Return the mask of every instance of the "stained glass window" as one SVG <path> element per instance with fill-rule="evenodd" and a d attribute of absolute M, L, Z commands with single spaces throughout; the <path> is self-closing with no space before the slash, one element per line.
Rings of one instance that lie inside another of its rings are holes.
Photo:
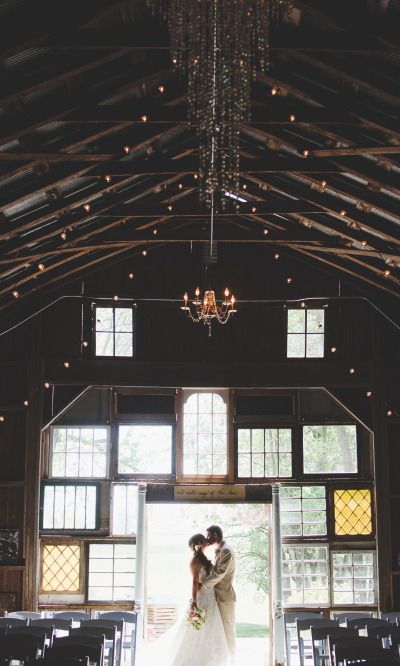
<path fill-rule="evenodd" d="M 43 593 L 78 593 L 80 590 L 80 544 L 44 544 L 42 552 L 42 571 L 41 588 Z"/>
<path fill-rule="evenodd" d="M 372 529 L 371 491 L 367 489 L 336 489 L 334 493 L 335 534 L 338 536 L 363 535 L 371 535 Z"/>

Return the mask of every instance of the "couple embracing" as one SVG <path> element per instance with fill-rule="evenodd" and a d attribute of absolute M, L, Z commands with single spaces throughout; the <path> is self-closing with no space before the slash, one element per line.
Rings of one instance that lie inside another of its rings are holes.
<path fill-rule="evenodd" d="M 192 578 L 192 598 L 190 602 L 191 610 L 177 623 L 159 639 L 145 647 L 139 657 L 139 666 L 157 666 L 161 663 L 167 666 L 232 666 L 235 652 L 235 594 L 232 584 L 235 568 L 235 557 L 233 551 L 223 539 L 222 528 L 213 524 L 207 531 L 207 536 L 196 534 L 191 537 L 188 544 L 193 554 L 190 563 Z M 210 546 L 215 546 L 215 558 L 213 563 L 205 557 L 204 550 Z M 198 625 L 189 621 L 187 616 L 198 613 L 203 619 Z"/>

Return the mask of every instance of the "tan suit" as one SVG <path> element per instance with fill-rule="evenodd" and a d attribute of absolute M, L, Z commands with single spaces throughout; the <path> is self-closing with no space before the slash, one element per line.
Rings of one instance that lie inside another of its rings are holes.
<path fill-rule="evenodd" d="M 201 573 L 200 580 L 203 586 L 207 589 L 214 587 L 216 599 L 219 607 L 224 627 L 226 637 L 232 661 L 235 653 L 236 634 L 235 625 L 235 607 L 236 595 L 232 585 L 235 571 L 235 556 L 233 551 L 226 542 L 222 541 L 215 554 L 216 555 L 215 562 L 208 573 Z"/>

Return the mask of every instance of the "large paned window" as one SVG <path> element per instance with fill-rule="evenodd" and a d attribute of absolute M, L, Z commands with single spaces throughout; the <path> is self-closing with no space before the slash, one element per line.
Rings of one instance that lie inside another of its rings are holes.
<path fill-rule="evenodd" d="M 62 427 L 58 426 L 51 429 L 51 452 L 50 473 L 51 477 L 78 478 L 105 478 L 108 473 L 109 441 L 109 429 L 105 427 Z"/>
<path fill-rule="evenodd" d="M 132 357 L 134 353 L 134 345 L 133 310 L 131 307 L 103 307 L 95 306 L 94 310 L 95 324 L 95 356 L 122 357 Z"/>
<path fill-rule="evenodd" d="M 306 537 L 325 536 L 327 532 L 326 497 L 326 490 L 324 486 L 292 486 L 290 487 L 282 487 L 280 494 L 281 528 L 283 537 Z"/>
<path fill-rule="evenodd" d="M 64 543 L 50 544 L 44 543 L 42 549 L 41 592 L 45 594 L 55 594 L 80 593 L 80 588 L 81 548 L 80 544 L 74 543 Z"/>
<path fill-rule="evenodd" d="M 344 552 L 332 552 L 333 604 L 338 606 L 358 604 L 363 605 L 374 604 L 376 599 L 375 588 L 375 553 L 372 551 L 348 551 Z"/>
<path fill-rule="evenodd" d="M 77 530 L 79 531 L 96 529 L 98 525 L 98 513 L 97 509 L 98 499 L 98 488 L 96 484 L 85 485 L 83 484 L 58 484 L 44 483 L 42 487 L 42 501 L 41 528 L 44 530 Z"/>
<path fill-rule="evenodd" d="M 324 317 L 325 311 L 322 309 L 307 309 L 288 309 L 287 314 L 287 358 L 322 358 L 324 355 Z"/>
<path fill-rule="evenodd" d="M 237 460 L 238 478 L 265 478 L 290 477 L 292 473 L 292 446 L 291 429 L 283 428 L 239 428 L 237 432 L 238 447 Z"/>
<path fill-rule="evenodd" d="M 305 474 L 356 474 L 358 470 L 357 449 L 357 430 L 355 425 L 308 425 L 303 427 L 303 469 Z"/>
<path fill-rule="evenodd" d="M 297 606 L 325 604 L 329 604 L 329 574 L 328 551 L 327 546 L 307 545 L 287 545 L 282 548 L 282 574 L 283 600 L 286 605 L 293 605 Z"/>
<path fill-rule="evenodd" d="M 156 475 L 171 475 L 173 471 L 173 429 L 172 425 L 134 424 L 119 426 L 118 447 L 118 473 L 123 474 L 151 476 Z"/>
<path fill-rule="evenodd" d="M 209 391 L 195 392 L 187 390 L 183 392 L 183 474 L 189 476 L 226 476 L 228 467 L 228 443 L 227 392 L 213 392 Z"/>
<path fill-rule="evenodd" d="M 133 485 L 123 484 L 114 484 L 112 491 L 112 534 L 120 536 L 125 535 L 133 536 L 136 532 L 138 500 L 138 487 Z"/>
<path fill-rule="evenodd" d="M 88 590 L 87 594 L 89 602 L 100 601 L 108 602 L 119 601 L 134 601 L 134 587 L 136 564 L 136 548 L 135 544 L 111 543 L 90 543 L 88 557 Z"/>

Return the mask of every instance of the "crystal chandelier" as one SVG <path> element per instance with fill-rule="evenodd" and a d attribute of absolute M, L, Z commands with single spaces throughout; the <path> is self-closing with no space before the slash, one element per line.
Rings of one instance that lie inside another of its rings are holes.
<path fill-rule="evenodd" d="M 225 289 L 224 298 L 218 305 L 215 296 L 214 290 L 205 290 L 203 299 L 200 299 L 200 289 L 198 286 L 195 291 L 195 296 L 194 300 L 189 302 L 189 296 L 186 291 L 184 295 L 184 305 L 180 307 L 193 322 L 197 323 L 201 322 L 208 327 L 208 334 L 211 338 L 211 328 L 213 321 L 217 321 L 221 324 L 225 325 L 237 310 L 233 308 L 235 304 L 235 296 L 231 295 L 228 289 Z"/>
<path fill-rule="evenodd" d="M 221 202 L 225 191 L 239 191 L 239 124 L 250 120 L 250 88 L 257 69 L 263 71 L 268 68 L 269 31 L 277 23 L 283 12 L 287 12 L 292 5 L 292 0 L 145 0 L 153 12 L 159 13 L 168 21 L 173 64 L 188 78 L 188 93 L 189 120 L 197 127 L 199 138 L 199 182 L 201 199 L 210 206 L 211 192 L 216 191 Z M 212 140 L 215 144 L 215 160 L 211 162 Z"/>

